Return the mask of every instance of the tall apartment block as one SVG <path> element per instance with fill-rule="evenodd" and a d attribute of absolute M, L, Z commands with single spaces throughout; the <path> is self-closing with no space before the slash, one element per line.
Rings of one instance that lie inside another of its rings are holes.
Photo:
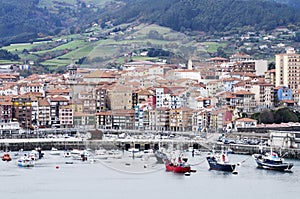
<path fill-rule="evenodd" d="M 288 47 L 285 54 L 279 54 L 275 55 L 276 75 L 276 87 L 279 86 L 286 86 L 289 88 L 293 90 L 293 94 L 296 90 L 300 89 L 300 55 L 295 52 L 294 48 L 290 47 Z"/>

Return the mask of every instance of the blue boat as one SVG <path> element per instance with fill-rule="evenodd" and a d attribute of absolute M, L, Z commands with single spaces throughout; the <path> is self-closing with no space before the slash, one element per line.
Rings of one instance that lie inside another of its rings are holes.
<path fill-rule="evenodd" d="M 216 170 L 230 172 L 237 173 L 236 169 L 235 171 L 237 165 L 235 163 L 231 163 L 228 161 L 228 157 L 226 153 L 222 153 L 221 155 L 215 155 L 217 154 L 210 155 L 206 157 L 207 160 L 209 165 L 209 169 L 212 170 Z"/>
<path fill-rule="evenodd" d="M 279 157 L 277 153 L 271 152 L 270 154 L 268 153 L 264 154 L 266 155 L 258 154 L 253 154 L 252 156 L 255 160 L 257 164 L 258 169 L 259 168 L 271 170 L 282 171 L 291 171 L 292 167 L 293 167 L 293 163 L 287 162 L 285 162 L 283 158 Z"/>
<path fill-rule="evenodd" d="M 35 160 L 33 158 L 29 157 L 25 154 L 24 155 L 24 156 L 19 159 L 18 160 L 17 165 L 20 167 L 33 167 L 35 164 Z"/>

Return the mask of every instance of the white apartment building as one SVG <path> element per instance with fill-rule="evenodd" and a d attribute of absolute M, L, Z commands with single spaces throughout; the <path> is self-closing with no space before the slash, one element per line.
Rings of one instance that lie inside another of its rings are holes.
<path fill-rule="evenodd" d="M 255 94 L 255 98 L 256 106 L 258 106 L 259 109 L 272 108 L 274 103 L 274 88 L 272 84 L 264 83 L 255 83 L 257 84 L 252 84 L 250 91 L 251 92 Z"/>
<path fill-rule="evenodd" d="M 296 90 L 300 88 L 300 54 L 296 54 L 294 48 L 290 47 L 288 47 L 285 54 L 279 54 L 275 55 L 276 75 L 276 87 L 279 86 L 286 86 L 291 89 L 292 89 L 294 93 Z"/>

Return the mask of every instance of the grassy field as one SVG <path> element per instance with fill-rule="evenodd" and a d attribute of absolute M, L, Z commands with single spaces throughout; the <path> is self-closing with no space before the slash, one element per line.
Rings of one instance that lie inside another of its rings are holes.
<path fill-rule="evenodd" d="M 43 45 L 42 43 L 32 43 L 34 44 L 27 43 L 24 43 L 20 44 L 11 44 L 10 46 L 2 47 L 2 49 L 4 49 L 13 53 L 17 53 L 18 54 L 20 53 L 25 49 L 29 50 L 30 49 L 34 47 L 37 47 Z"/>
<path fill-rule="evenodd" d="M 5 60 L 0 60 L 0 65 L 4 65 L 15 64 L 19 64 L 20 62 L 13 61 Z"/>
<path fill-rule="evenodd" d="M 136 33 L 132 35 L 135 36 L 142 35 L 144 36 L 148 34 L 151 30 L 154 30 L 158 32 L 159 34 L 164 35 L 165 35 L 171 32 L 171 29 L 164 27 L 159 26 L 154 24 L 149 25 L 145 24 L 142 24 L 140 25 L 136 27 L 135 27 L 137 31 L 136 32 Z"/>
<path fill-rule="evenodd" d="M 75 0 L 40 0 L 39 5 L 40 7 L 44 7 L 51 8 L 54 10 L 55 10 L 55 6 L 56 2 L 60 3 L 64 3 L 70 5 L 74 5 L 79 1 Z M 92 4 L 98 5 L 100 6 L 105 4 L 105 3 L 113 0 L 85 0 L 84 2 L 87 4 L 94 3 Z"/>
<path fill-rule="evenodd" d="M 65 44 L 57 46 L 57 47 L 49 49 L 50 50 L 45 50 L 32 53 L 34 54 L 38 54 L 36 55 L 43 54 L 44 54 L 48 52 L 62 50 L 75 50 L 79 48 L 85 47 L 87 44 L 88 43 L 82 40 L 73 40 L 75 41 L 71 41 Z"/>
<path fill-rule="evenodd" d="M 219 43 L 215 42 L 203 42 L 202 45 L 203 43 L 206 47 L 207 52 L 212 53 L 217 52 L 217 50 L 219 47 L 223 47 L 223 48 L 227 46 L 227 45 L 226 43 L 218 42 Z"/>
<path fill-rule="evenodd" d="M 106 39 L 101 39 L 94 42 L 87 42 L 88 34 L 109 33 L 109 30 L 102 30 L 90 28 L 88 33 L 63 36 L 59 38 L 54 38 L 50 41 L 42 43 L 24 44 L 17 44 L 2 48 L 14 53 L 17 52 L 24 62 L 24 60 L 32 60 L 36 61 L 48 53 L 52 55 L 61 50 L 68 50 L 69 52 L 61 56 L 55 58 L 40 62 L 43 65 L 50 67 L 50 69 L 55 69 L 55 67 L 66 66 L 73 62 L 77 62 L 80 58 L 87 57 L 91 65 L 104 65 L 109 62 L 113 62 L 124 63 L 124 59 L 128 59 L 123 55 L 131 52 L 145 48 L 159 48 L 171 51 L 176 54 L 178 53 L 183 57 L 202 55 L 206 53 L 206 50 L 210 52 L 215 52 L 219 46 L 225 47 L 225 43 L 206 42 L 201 45 L 191 38 L 181 33 L 173 31 L 171 29 L 154 25 L 141 24 L 130 31 L 113 35 L 108 35 Z M 36 47 L 48 45 L 48 49 L 35 52 L 25 55 L 21 53 L 24 49 L 29 50 Z M 58 39 L 66 39 L 71 42 L 57 46 L 52 45 Z M 157 31 L 158 35 L 157 39 L 149 38 L 149 31 Z M 154 58 L 144 57 L 134 57 L 133 60 L 151 60 Z M 129 26 L 128 24 L 123 24 L 122 28 Z M 96 62 L 95 64 L 91 63 Z"/>

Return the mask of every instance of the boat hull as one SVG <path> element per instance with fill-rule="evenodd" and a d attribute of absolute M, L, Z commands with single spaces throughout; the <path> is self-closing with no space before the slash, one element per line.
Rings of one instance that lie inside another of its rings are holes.
<path fill-rule="evenodd" d="M 11 158 L 9 154 L 4 154 L 2 157 L 3 162 L 4 161 L 8 161 L 6 162 L 11 161 Z"/>
<path fill-rule="evenodd" d="M 226 163 L 220 163 L 213 159 L 213 157 L 207 157 L 207 160 L 209 165 L 209 169 L 212 170 L 224 171 L 229 172 L 233 172 L 235 170 L 236 166 L 236 164 Z"/>
<path fill-rule="evenodd" d="M 293 165 L 292 163 L 288 163 L 276 164 L 277 165 L 273 164 L 270 164 L 261 162 L 260 160 L 256 159 L 257 167 L 259 168 L 271 170 L 282 171 L 288 171 L 292 169 Z"/>
<path fill-rule="evenodd" d="M 18 162 L 18 166 L 21 167 L 34 167 L 35 164 L 34 163 L 32 160 L 28 160 L 24 161 L 25 160 L 19 160 Z"/>
<path fill-rule="evenodd" d="M 271 170 L 282 171 L 291 171 L 292 167 L 293 167 L 293 163 L 285 162 L 282 160 L 278 158 L 274 160 L 268 158 L 262 155 L 258 154 L 254 154 L 253 157 L 255 160 L 257 164 L 257 167 L 263 169 Z"/>
<path fill-rule="evenodd" d="M 176 165 L 170 164 L 166 164 L 166 171 L 171 171 L 175 173 L 182 173 L 191 172 L 191 167 L 186 165 L 187 166 L 181 165 Z"/>

